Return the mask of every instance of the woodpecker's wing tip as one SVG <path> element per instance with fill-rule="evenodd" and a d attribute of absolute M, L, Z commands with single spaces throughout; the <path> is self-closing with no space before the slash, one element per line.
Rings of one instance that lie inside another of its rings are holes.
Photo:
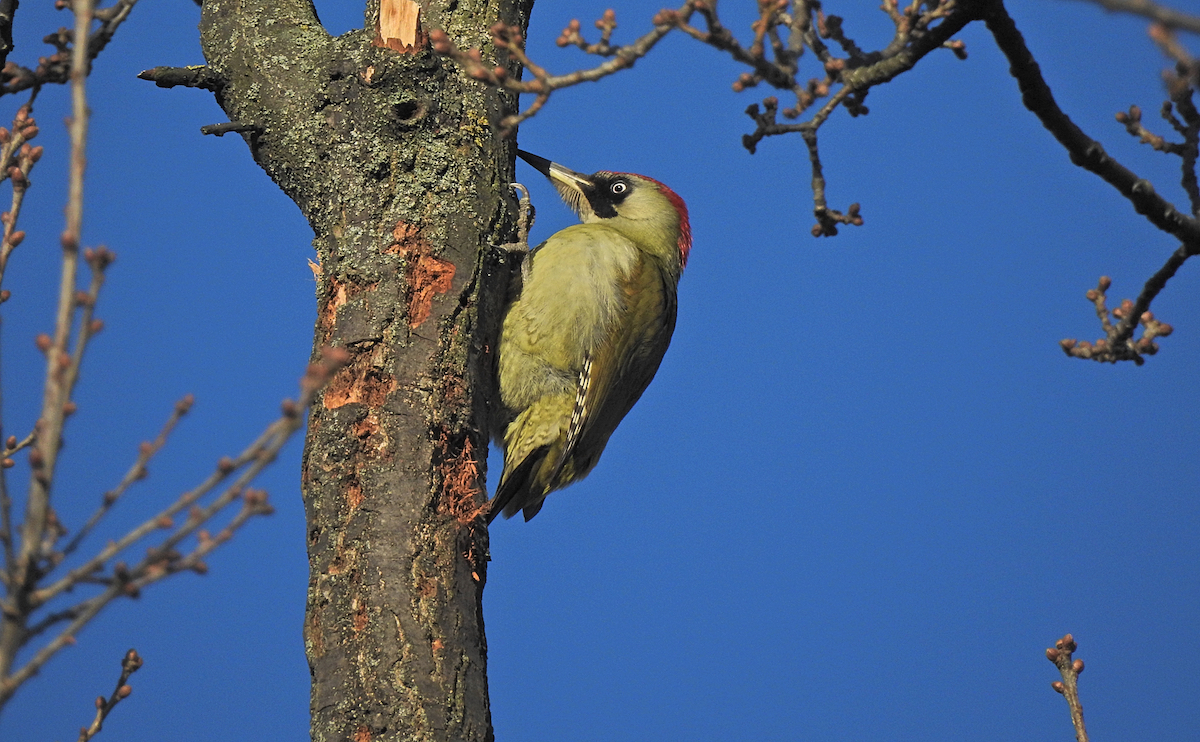
<path fill-rule="evenodd" d="M 490 510 L 488 517 L 489 525 L 501 512 L 507 520 L 525 507 L 529 498 L 531 485 L 530 478 L 534 470 L 546 456 L 547 447 L 541 447 L 533 451 L 515 467 L 503 475 L 495 495 L 489 502 Z"/>
<path fill-rule="evenodd" d="M 529 522 L 534 516 L 536 516 L 541 509 L 544 503 L 544 499 L 535 504 L 527 506 L 522 510 L 523 517 L 525 522 Z"/>

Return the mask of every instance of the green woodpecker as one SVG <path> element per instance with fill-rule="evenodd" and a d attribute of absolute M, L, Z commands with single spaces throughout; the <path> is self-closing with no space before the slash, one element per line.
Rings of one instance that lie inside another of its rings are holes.
<path fill-rule="evenodd" d="M 521 150 L 518 155 L 548 178 L 582 223 L 559 231 L 524 257 L 521 294 L 506 309 L 498 346 L 499 389 L 510 420 L 503 431 L 504 470 L 487 516 L 489 524 L 501 510 L 507 518 L 522 510 L 527 521 L 539 512 L 547 495 L 585 477 L 597 463 L 610 436 L 650 383 L 670 342 L 676 320 L 677 286 L 692 244 L 686 205 L 676 193 L 658 181 L 639 175 L 603 171 L 587 176 Z"/>

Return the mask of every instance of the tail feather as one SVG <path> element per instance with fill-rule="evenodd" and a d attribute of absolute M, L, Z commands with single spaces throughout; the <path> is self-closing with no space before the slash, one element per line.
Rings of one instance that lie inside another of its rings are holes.
<path fill-rule="evenodd" d="M 485 521 L 489 524 L 502 512 L 506 518 L 510 518 L 520 510 L 532 507 L 528 502 L 531 498 L 531 489 L 534 484 L 534 474 L 545 458 L 549 450 L 548 445 L 534 450 L 518 465 L 503 476 L 495 495 L 488 504 L 489 510 Z M 534 512 L 540 508 L 540 500 Z M 526 520 L 533 516 L 527 513 Z"/>

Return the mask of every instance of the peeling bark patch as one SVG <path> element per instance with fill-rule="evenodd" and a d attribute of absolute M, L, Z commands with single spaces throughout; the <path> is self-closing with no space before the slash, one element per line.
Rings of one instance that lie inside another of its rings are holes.
<path fill-rule="evenodd" d="M 339 533 L 337 544 L 334 550 L 334 554 L 329 563 L 326 573 L 331 576 L 336 576 L 348 571 L 348 565 L 352 565 L 357 560 L 357 553 L 353 547 L 346 548 L 344 542 L 344 533 Z"/>
<path fill-rule="evenodd" d="M 421 31 L 419 19 L 420 6 L 412 0 L 381 0 L 375 38 L 372 42 L 373 46 L 389 48 L 397 52 L 410 54 L 425 46 L 427 41 L 426 35 Z"/>
<path fill-rule="evenodd" d="M 407 311 L 410 328 L 416 328 L 429 318 L 432 311 L 432 303 L 435 295 L 447 293 L 451 288 L 456 269 L 454 264 L 431 255 L 432 247 L 420 234 L 420 228 L 400 220 L 395 226 L 392 233 L 393 241 L 383 252 L 400 255 L 406 263 Z"/>
<path fill-rule="evenodd" d="M 476 459 L 474 443 L 470 435 L 451 436 L 444 431 L 439 432 L 435 453 L 435 464 L 437 476 L 441 483 L 438 511 L 452 515 L 459 522 L 464 524 L 472 522 L 479 514 L 480 510 L 475 498 L 481 489 L 478 463 Z"/>
<path fill-rule="evenodd" d="M 393 243 L 384 251 L 393 254 L 400 254 L 414 250 L 420 251 L 423 244 L 424 252 L 428 252 L 428 245 L 419 237 L 419 228 L 404 221 L 398 221 L 393 230 Z"/>
<path fill-rule="evenodd" d="M 308 639 L 313 657 L 319 657 L 323 656 L 325 652 L 324 637 L 321 623 L 319 610 L 310 607 L 311 613 L 311 620 L 308 627 Z"/>
<path fill-rule="evenodd" d="M 409 327 L 415 328 L 422 324 L 431 314 L 432 302 L 435 295 L 445 293 L 450 290 L 456 269 L 454 264 L 428 255 L 421 255 L 411 264 L 407 273 L 410 293 L 408 305 Z"/>
<path fill-rule="evenodd" d="M 368 618 L 366 607 L 360 598 L 354 598 L 354 613 L 352 625 L 355 632 L 360 633 L 367 628 Z"/>
<path fill-rule="evenodd" d="M 325 300 L 319 303 L 317 324 L 321 331 L 323 342 L 328 343 L 335 324 L 338 310 L 364 291 L 372 289 L 378 284 L 374 283 L 363 286 L 341 280 L 331 275 L 326 288 Z M 320 278 L 318 271 L 314 270 L 314 275 Z"/>
<path fill-rule="evenodd" d="M 371 742 L 372 738 L 370 728 L 365 725 L 361 725 L 356 728 L 354 735 L 354 742 Z"/>
<path fill-rule="evenodd" d="M 355 423 L 352 427 L 352 434 L 360 440 L 366 440 L 379 431 L 379 424 L 376 418 L 372 415 L 368 414 L 367 416 Z"/>
<path fill-rule="evenodd" d="M 367 456 L 378 461 L 388 461 L 391 457 L 386 434 L 381 434 L 381 425 L 376 415 L 372 412 L 368 412 L 363 418 L 352 425 L 350 433 L 358 440 L 360 449 Z"/>
<path fill-rule="evenodd" d="M 345 499 L 351 512 L 360 507 L 364 499 L 364 497 L 361 486 L 356 480 L 347 486 L 345 494 Z"/>
<path fill-rule="evenodd" d="M 428 599 L 437 595 L 438 589 L 437 584 L 434 580 L 424 576 L 417 581 L 417 594 L 422 599 Z"/>
<path fill-rule="evenodd" d="M 322 331 L 322 337 L 328 340 L 336 319 L 337 310 L 349 301 L 349 291 L 345 283 L 330 276 L 326 297 L 318 313 L 318 324 Z"/>
<path fill-rule="evenodd" d="M 322 401 L 325 409 L 336 409 L 349 403 L 360 403 L 372 409 L 383 407 L 388 395 L 397 388 L 396 377 L 381 372 L 369 364 L 365 356 L 360 355 L 338 371 L 327 387 Z"/>

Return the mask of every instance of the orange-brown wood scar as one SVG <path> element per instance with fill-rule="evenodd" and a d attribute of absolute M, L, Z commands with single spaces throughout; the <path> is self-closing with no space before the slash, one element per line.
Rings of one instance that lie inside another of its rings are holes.
<path fill-rule="evenodd" d="M 372 290 L 377 286 L 377 282 L 361 285 L 341 280 L 331 275 L 329 278 L 324 300 L 319 303 L 317 322 L 323 337 L 326 341 L 330 338 L 339 310 L 363 292 Z"/>
<path fill-rule="evenodd" d="M 435 295 L 449 292 L 456 270 L 454 264 L 429 255 L 421 255 L 409 268 L 408 275 L 409 283 L 412 293 L 408 304 L 410 328 L 415 328 L 424 322 L 431 314 L 433 300 Z"/>
<path fill-rule="evenodd" d="M 351 483 L 346 487 L 345 494 L 345 499 L 351 511 L 355 510 L 362 504 L 364 497 L 361 486 L 357 481 Z"/>
<path fill-rule="evenodd" d="M 435 296 L 448 292 L 452 287 L 456 269 L 454 264 L 431 255 L 432 247 L 421 235 L 418 227 L 402 221 L 396 224 L 392 233 L 393 241 L 383 252 L 400 255 L 406 263 L 406 278 L 408 287 L 407 304 L 410 328 L 416 328 L 428 319 L 432 312 L 432 304 Z"/>
<path fill-rule="evenodd" d="M 353 621 L 353 628 L 355 632 L 362 632 L 367 626 L 368 618 L 366 606 L 359 601 L 356 601 L 356 606 Z"/>
<path fill-rule="evenodd" d="M 441 496 L 439 500 L 439 511 L 450 513 L 461 523 L 469 522 L 477 516 L 476 495 L 480 490 L 480 473 L 474 450 L 474 445 L 470 437 L 463 437 L 461 446 L 456 446 L 452 440 L 443 433 L 438 443 L 438 473 L 441 480 Z"/>
<path fill-rule="evenodd" d="M 327 387 L 322 402 L 326 409 L 335 409 L 350 403 L 359 403 L 371 408 L 378 408 L 383 406 L 389 394 L 397 388 L 396 377 L 381 372 L 371 365 L 367 355 L 361 355 L 339 370 Z"/>
<path fill-rule="evenodd" d="M 373 415 L 368 415 L 355 423 L 352 427 L 352 432 L 355 437 L 361 440 L 367 439 L 378 432 L 380 428 L 378 421 Z"/>

